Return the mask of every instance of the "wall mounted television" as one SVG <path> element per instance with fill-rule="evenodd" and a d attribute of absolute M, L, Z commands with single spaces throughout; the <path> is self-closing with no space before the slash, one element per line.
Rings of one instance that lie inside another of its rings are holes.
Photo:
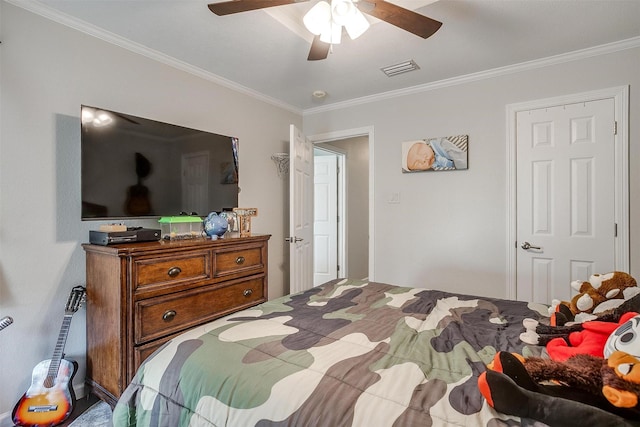
<path fill-rule="evenodd" d="M 238 139 L 236 138 L 170 124 L 95 107 L 81 105 L 81 195 L 83 220 L 144 218 L 179 215 L 183 213 L 205 216 L 210 212 L 230 209 L 238 206 Z"/>

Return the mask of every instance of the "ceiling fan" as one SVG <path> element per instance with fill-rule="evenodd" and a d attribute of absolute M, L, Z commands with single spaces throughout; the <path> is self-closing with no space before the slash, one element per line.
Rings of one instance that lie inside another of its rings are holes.
<path fill-rule="evenodd" d="M 305 15 L 304 24 L 315 35 L 308 56 L 308 60 L 319 60 L 327 58 L 331 45 L 340 42 L 340 36 L 344 25 L 351 38 L 355 38 L 364 32 L 369 25 L 362 13 L 369 15 L 391 24 L 425 39 L 431 36 L 441 27 L 442 23 L 413 11 L 383 0 L 321 0 Z M 271 7 L 309 1 L 307 0 L 232 0 L 208 4 L 209 9 L 215 14 L 220 16 Z M 317 18 L 322 19 L 318 24 Z M 348 16 L 349 21 L 345 20 Z"/>

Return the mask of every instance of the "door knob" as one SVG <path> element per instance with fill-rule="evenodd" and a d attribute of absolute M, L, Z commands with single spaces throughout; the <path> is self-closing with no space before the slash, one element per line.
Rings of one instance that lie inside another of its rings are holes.
<path fill-rule="evenodd" d="M 541 247 L 533 246 L 528 242 L 527 243 L 526 241 L 522 243 L 521 248 L 526 250 L 530 249 L 541 250 Z"/>
<path fill-rule="evenodd" d="M 305 239 L 301 238 L 295 237 L 288 237 L 284 239 L 286 240 L 285 241 L 292 243 L 296 243 Z"/>

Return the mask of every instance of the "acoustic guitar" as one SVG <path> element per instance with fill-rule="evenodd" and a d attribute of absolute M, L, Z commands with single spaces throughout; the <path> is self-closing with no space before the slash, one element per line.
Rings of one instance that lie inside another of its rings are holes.
<path fill-rule="evenodd" d="M 33 369 L 31 386 L 15 406 L 12 415 L 15 426 L 44 427 L 54 426 L 61 423 L 68 418 L 72 411 L 75 403 L 75 396 L 72 386 L 72 380 L 77 370 L 77 362 L 64 359 L 63 352 L 70 326 L 72 316 L 80 307 L 85 295 L 85 288 L 81 286 L 76 286 L 72 290 L 66 305 L 64 317 L 59 335 L 52 358 L 41 362 Z"/>

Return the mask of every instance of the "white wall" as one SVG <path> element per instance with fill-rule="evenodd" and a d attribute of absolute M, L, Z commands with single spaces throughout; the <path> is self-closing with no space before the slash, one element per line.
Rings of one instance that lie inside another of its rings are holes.
<path fill-rule="evenodd" d="M 390 283 L 502 297 L 506 296 L 507 237 L 506 104 L 626 85 L 630 85 L 630 162 L 631 274 L 640 279 L 640 226 L 636 220 L 640 215 L 640 120 L 640 49 L 636 48 L 599 56 L 422 92 L 339 109 L 305 113 L 304 130 L 308 136 L 373 126 L 375 136 L 372 142 L 374 153 L 375 252 L 374 256 L 375 280 Z M 421 138 L 469 134 L 469 170 L 435 173 L 401 174 L 400 142 Z M 400 193 L 400 204 L 388 204 L 391 193 Z"/>
<path fill-rule="evenodd" d="M 0 422 L 29 386 L 32 369 L 38 361 L 51 357 L 60 328 L 66 300 L 72 287 L 84 283 L 85 268 L 84 253 L 80 245 L 88 240 L 88 230 L 97 228 L 100 223 L 80 221 L 80 105 L 84 103 L 153 119 L 239 137 L 240 143 L 240 205 L 259 208 L 260 215 L 253 221 L 253 232 L 273 234 L 269 246 L 269 294 L 271 298 L 283 295 L 285 278 L 284 234 L 287 205 L 284 181 L 279 178 L 270 154 L 287 150 L 290 122 L 301 127 L 301 116 L 107 43 L 4 2 L 0 2 L 1 24 L 0 174 L 0 316 L 11 315 L 15 324 L 0 332 L 0 377 L 3 381 L 0 396 Z M 82 364 L 74 382 L 80 386 L 84 380 L 85 312 L 82 308 L 73 318 L 66 348 L 67 355 Z"/>

